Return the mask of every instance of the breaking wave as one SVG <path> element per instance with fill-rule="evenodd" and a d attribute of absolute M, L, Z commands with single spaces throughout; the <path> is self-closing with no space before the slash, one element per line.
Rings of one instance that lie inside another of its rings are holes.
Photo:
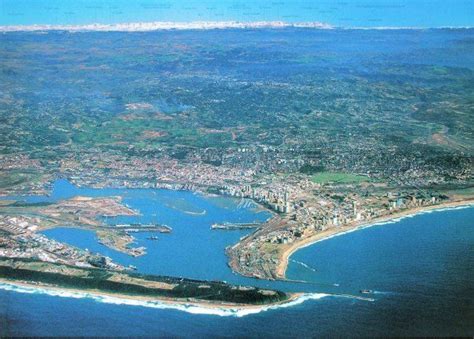
<path fill-rule="evenodd" d="M 302 246 L 297 249 L 298 250 L 308 247 L 320 242 L 336 237 L 368 228 L 379 226 L 387 225 L 397 223 L 404 219 L 412 218 L 419 215 L 428 214 L 445 211 L 452 210 L 457 210 L 469 208 L 474 208 L 474 203 L 467 203 L 464 205 L 443 207 L 426 210 L 421 210 L 416 212 L 391 219 L 384 221 L 376 222 L 356 227 L 343 232 L 337 233 L 314 241 L 306 244 Z M 290 261 L 294 261 L 291 258 Z"/>
<path fill-rule="evenodd" d="M 10 291 L 19 293 L 47 295 L 57 297 L 81 299 L 86 298 L 99 302 L 108 304 L 121 305 L 136 306 L 160 309 L 170 309 L 182 311 L 193 314 L 241 317 L 249 315 L 256 314 L 267 311 L 291 307 L 302 304 L 307 301 L 313 300 L 318 300 L 328 297 L 337 297 L 348 298 L 366 301 L 374 301 L 374 299 L 349 295 L 337 295 L 322 293 L 309 293 L 303 294 L 294 300 L 283 304 L 264 306 L 260 306 L 245 308 L 203 307 L 192 304 L 175 304 L 164 302 L 156 301 L 136 300 L 104 295 L 91 294 L 86 292 L 59 290 L 37 287 L 21 286 L 8 283 L 0 283 L 0 290 Z"/>

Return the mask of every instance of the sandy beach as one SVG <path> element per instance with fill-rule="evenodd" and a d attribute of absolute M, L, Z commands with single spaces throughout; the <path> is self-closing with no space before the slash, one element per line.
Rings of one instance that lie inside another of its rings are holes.
<path fill-rule="evenodd" d="M 34 283 L 26 281 L 19 281 L 0 278 L 0 284 L 4 284 L 33 289 L 40 289 L 59 293 L 67 293 L 79 295 L 87 295 L 91 297 L 108 297 L 118 299 L 125 301 L 139 301 L 145 303 L 158 303 L 172 307 L 174 306 L 193 307 L 211 310 L 246 311 L 244 310 L 263 310 L 272 307 L 284 305 L 293 302 L 303 295 L 303 293 L 290 293 L 288 299 L 283 301 L 261 305 L 257 305 L 230 303 L 200 300 L 190 299 L 176 299 L 163 297 L 157 298 L 116 293 L 107 292 L 99 290 L 85 289 L 77 289 L 53 286 L 48 284 Z"/>
<path fill-rule="evenodd" d="M 441 210 L 474 205 L 474 199 L 465 199 L 463 200 L 453 201 L 435 205 L 425 206 L 415 208 L 402 211 L 385 216 L 372 219 L 372 220 L 359 223 L 352 223 L 342 227 L 329 229 L 292 244 L 282 252 L 281 259 L 277 268 L 276 274 L 281 279 L 285 279 L 288 265 L 288 261 L 291 255 L 300 249 L 313 244 L 330 238 L 338 234 L 350 232 L 369 227 L 375 226 L 381 223 L 385 223 L 412 216 L 430 211 Z"/>

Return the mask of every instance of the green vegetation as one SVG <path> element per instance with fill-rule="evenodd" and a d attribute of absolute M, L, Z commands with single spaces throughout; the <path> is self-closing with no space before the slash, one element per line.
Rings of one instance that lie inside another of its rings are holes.
<path fill-rule="evenodd" d="M 311 175 L 317 173 L 323 172 L 324 170 L 324 166 L 314 166 L 312 165 L 306 164 L 302 166 L 301 166 L 299 170 L 300 173 Z"/>
<path fill-rule="evenodd" d="M 13 170 L 9 171 L 2 171 L 0 174 L 0 189 L 17 187 L 23 185 L 30 185 L 39 182 L 41 178 L 41 174 L 37 171 L 29 170 Z"/>
<path fill-rule="evenodd" d="M 366 176 L 352 174 L 348 173 L 334 172 L 330 172 L 326 171 L 312 175 L 311 180 L 316 183 L 338 183 L 342 184 L 349 183 L 358 183 L 370 181 L 370 179 Z"/>
<path fill-rule="evenodd" d="M 36 261 L 28 259 L 14 259 L 0 258 L 0 277 L 5 279 L 27 281 L 50 284 L 58 287 L 88 290 L 97 290 L 112 293 L 117 293 L 135 296 L 176 298 L 186 300 L 190 298 L 198 300 L 244 304 L 267 304 L 286 300 L 289 296 L 284 292 L 268 290 L 263 290 L 253 287 L 243 287 L 230 285 L 222 282 L 193 280 L 189 279 L 115 272 L 99 269 L 89 269 L 57 264 Z M 113 280 L 119 276 L 121 281 Z"/>
<path fill-rule="evenodd" d="M 94 33 L 4 34 L 0 54 L 0 156 L 12 158 L 20 154 L 38 161 L 44 174 L 70 170 L 69 175 L 79 176 L 82 171 L 70 163 L 61 167 L 60 163 L 66 159 L 94 169 L 100 159 L 102 174 L 109 170 L 106 165 L 115 159 L 171 157 L 180 161 L 202 162 L 213 166 L 255 168 L 262 173 L 301 173 L 315 176 L 315 181 L 360 182 L 361 178 L 326 178 L 325 171 L 373 173 L 375 177 L 399 182 L 413 172 L 415 182 L 427 177 L 427 170 L 437 177 L 428 181 L 450 181 L 466 168 L 473 151 L 474 121 L 472 111 L 474 73 L 468 60 L 457 57 L 465 54 L 471 38 L 466 32 L 456 31 L 444 32 L 426 31 L 418 38 L 419 45 L 409 44 L 412 32 L 369 32 L 341 31 L 336 41 L 332 32 L 315 30 L 261 31 L 248 35 L 231 29 L 218 32 L 152 32 L 140 34 L 118 33 Z M 34 178 L 0 178 L 0 188 L 36 183 Z M 391 42 L 389 52 L 378 44 L 367 44 L 368 39 Z M 445 48 L 433 58 L 433 40 Z M 409 173 L 408 167 L 417 168 Z"/>
<path fill-rule="evenodd" d="M 452 187 L 448 189 L 444 190 L 440 190 L 441 193 L 448 195 L 470 196 L 474 195 L 474 186 L 469 186 L 471 187 L 466 187 L 460 188 Z"/>

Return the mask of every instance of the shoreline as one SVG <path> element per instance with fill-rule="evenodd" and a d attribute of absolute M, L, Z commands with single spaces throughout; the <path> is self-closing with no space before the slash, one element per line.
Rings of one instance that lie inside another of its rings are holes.
<path fill-rule="evenodd" d="M 50 31 L 87 32 L 93 31 L 98 32 L 139 32 L 158 31 L 181 30 L 201 30 L 224 29 L 264 29 L 271 28 L 275 29 L 288 28 L 334 29 L 332 25 L 326 23 L 314 21 L 300 22 L 274 21 L 242 21 L 228 20 L 226 21 L 159 21 L 137 22 L 109 23 L 70 24 L 49 24 L 15 25 L 4 25 L 0 26 L 0 32 L 27 32 Z"/>
<path fill-rule="evenodd" d="M 370 222 L 351 224 L 338 228 L 334 228 L 323 231 L 293 244 L 282 253 L 280 262 L 277 267 L 276 274 L 279 279 L 286 280 L 286 273 L 291 255 L 301 249 L 312 245 L 321 241 L 327 240 L 333 237 L 375 226 L 382 224 L 396 222 L 402 219 L 430 212 L 453 209 L 464 207 L 468 208 L 474 206 L 474 198 L 464 200 L 447 202 L 442 204 L 425 206 L 415 208 L 372 219 Z"/>
<path fill-rule="evenodd" d="M 306 293 L 288 293 L 289 298 L 287 300 L 266 304 L 259 305 L 230 303 L 214 301 L 196 300 L 184 300 L 162 297 L 137 296 L 119 293 L 106 292 L 97 290 L 71 288 L 54 286 L 46 284 L 0 278 L 0 290 L 2 285 L 27 289 L 22 291 L 18 291 L 12 290 L 19 293 L 33 293 L 37 291 L 56 296 L 79 298 L 89 298 L 112 303 L 141 306 L 154 306 L 158 308 L 170 308 L 184 311 L 188 310 L 192 313 L 210 314 L 227 316 L 232 315 L 240 316 L 259 312 L 280 307 L 288 306 L 299 301 Z M 11 290 L 7 288 L 2 288 L 5 290 Z"/>
<path fill-rule="evenodd" d="M 352 26 L 334 25 L 328 22 L 310 21 L 293 21 L 269 20 L 243 21 L 231 20 L 213 21 L 137 21 L 131 21 L 108 23 L 93 22 L 80 24 L 14 24 L 0 25 L 0 32 L 4 33 L 15 32 L 44 32 L 55 31 L 78 32 L 143 32 L 166 31 L 197 31 L 233 29 L 284 29 L 288 28 L 322 30 L 339 30 L 343 31 L 358 30 L 376 30 L 380 31 L 405 30 L 415 31 L 426 30 L 470 30 L 474 28 L 473 26 L 466 25 L 462 26 Z"/>

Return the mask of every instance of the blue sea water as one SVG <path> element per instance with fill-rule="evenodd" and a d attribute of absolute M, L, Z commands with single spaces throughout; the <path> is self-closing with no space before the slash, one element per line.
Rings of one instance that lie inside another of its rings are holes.
<path fill-rule="evenodd" d="M 137 244 L 148 247 L 148 255 L 137 258 L 132 258 L 97 244 L 94 232 L 67 228 L 49 230 L 44 232 L 49 237 L 108 255 L 122 264 L 133 264 L 143 273 L 176 275 L 195 278 L 225 280 L 230 282 L 325 294 L 329 296 L 290 307 L 271 310 L 242 317 L 225 317 L 201 314 L 190 314 L 185 311 L 103 303 L 89 298 L 67 298 L 35 293 L 20 293 L 0 289 L 0 335 L 86 335 L 237 336 L 299 336 L 352 335 L 368 336 L 381 335 L 472 335 L 474 331 L 474 289 L 472 283 L 472 274 L 474 267 L 474 208 L 440 211 L 419 215 L 389 224 L 375 226 L 329 239 L 300 250 L 291 257 L 287 275 L 289 279 L 304 280 L 309 283 L 269 282 L 246 278 L 233 274 L 226 264 L 225 247 L 237 241 L 246 231 L 226 232 L 212 231 L 208 228 L 213 222 L 265 220 L 270 215 L 247 208 L 239 208 L 238 201 L 232 199 L 208 197 L 183 191 L 106 189 L 100 190 L 76 188 L 65 181 L 57 181 L 51 198 L 29 198 L 30 201 L 64 198 L 80 194 L 90 196 L 121 195 L 126 204 L 141 211 L 143 215 L 136 220 L 165 223 L 174 228 L 172 234 L 159 234 L 159 241 L 148 241 L 145 234 L 137 234 Z M 360 295 L 359 289 L 372 289 L 374 302 L 355 299 L 344 295 Z M 185 213 L 204 211 L 204 215 Z"/>

